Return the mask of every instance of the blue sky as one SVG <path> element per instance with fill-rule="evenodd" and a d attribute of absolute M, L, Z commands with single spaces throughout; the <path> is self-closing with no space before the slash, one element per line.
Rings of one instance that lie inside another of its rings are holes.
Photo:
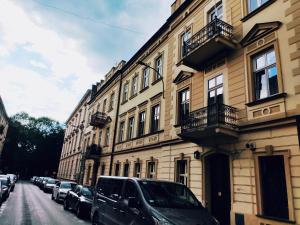
<path fill-rule="evenodd" d="M 65 121 L 84 93 L 92 84 L 102 79 L 105 74 L 113 66 L 122 59 L 127 60 L 143 45 L 166 20 L 170 14 L 170 5 L 175 0 L 0 0 L 0 93 L 9 116 L 21 111 L 25 111 L 34 116 L 48 116 L 61 122 Z"/>

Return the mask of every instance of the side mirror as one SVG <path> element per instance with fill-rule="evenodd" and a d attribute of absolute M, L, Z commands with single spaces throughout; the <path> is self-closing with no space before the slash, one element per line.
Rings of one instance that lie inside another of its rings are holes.
<path fill-rule="evenodd" d="M 127 203 L 129 208 L 137 208 L 138 209 L 139 208 L 139 204 L 138 200 L 134 197 L 129 197 L 128 199 L 128 203 Z"/>

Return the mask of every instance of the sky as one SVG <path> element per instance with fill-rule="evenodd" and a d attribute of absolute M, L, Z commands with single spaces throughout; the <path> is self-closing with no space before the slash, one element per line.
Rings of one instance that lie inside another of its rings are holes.
<path fill-rule="evenodd" d="M 9 117 L 19 112 L 24 111 L 35 117 L 47 116 L 62 123 L 66 121 L 86 91 L 92 84 L 101 80 L 107 72 L 121 60 L 129 60 L 134 54 L 162 25 L 170 15 L 170 6 L 174 0 L 0 0 L 0 93 Z"/>

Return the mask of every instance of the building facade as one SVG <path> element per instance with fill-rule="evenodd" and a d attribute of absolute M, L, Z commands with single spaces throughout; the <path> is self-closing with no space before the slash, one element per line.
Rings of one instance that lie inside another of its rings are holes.
<path fill-rule="evenodd" d="M 96 177 L 101 175 L 130 176 L 153 179 L 169 180 L 182 183 L 189 187 L 202 203 L 223 225 L 281 224 L 300 224 L 300 118 L 300 31 L 300 2 L 296 0 L 176 0 L 172 6 L 172 14 L 162 26 L 136 53 L 127 63 L 122 62 L 118 69 L 113 68 L 106 80 L 95 86 L 88 104 L 90 118 L 99 118 L 97 123 L 92 122 L 84 131 L 84 150 L 93 145 L 96 153 L 85 161 L 85 170 L 84 183 L 93 184 Z M 111 98 L 114 106 L 110 110 Z"/>
<path fill-rule="evenodd" d="M 9 118 L 6 112 L 2 99 L 0 95 L 0 159 L 6 138 L 7 133 L 9 124 Z"/>
<path fill-rule="evenodd" d="M 91 90 L 87 90 L 85 94 L 80 101 L 66 122 L 66 126 L 64 139 L 58 171 L 57 176 L 59 178 L 78 182 L 83 178 L 84 166 L 83 168 L 84 160 L 85 148 L 83 148 L 82 141 L 85 129 L 89 124 L 88 111 L 88 107 L 87 102 L 90 98 Z"/>

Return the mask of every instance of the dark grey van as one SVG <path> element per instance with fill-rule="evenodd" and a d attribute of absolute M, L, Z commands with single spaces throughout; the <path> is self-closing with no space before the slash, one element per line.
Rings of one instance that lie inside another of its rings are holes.
<path fill-rule="evenodd" d="M 97 225 L 217 225 L 219 224 L 206 210 L 187 187 L 181 184 L 165 181 L 161 181 L 145 179 L 122 177 L 115 177 L 101 176 L 98 180 L 95 192 L 91 213 L 92 224 Z"/>

